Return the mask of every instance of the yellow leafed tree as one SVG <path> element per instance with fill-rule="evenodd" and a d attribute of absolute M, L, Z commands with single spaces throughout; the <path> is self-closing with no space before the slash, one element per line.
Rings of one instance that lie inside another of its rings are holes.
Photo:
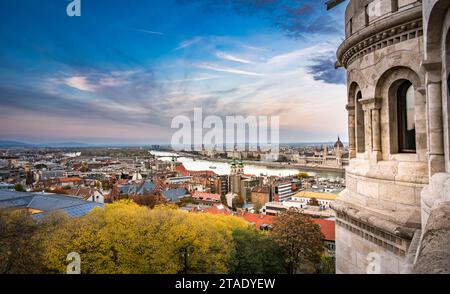
<path fill-rule="evenodd" d="M 76 252 L 80 254 L 82 273 L 91 274 L 140 274 L 153 273 L 172 274 L 184 272 L 191 273 L 228 273 L 230 260 L 234 253 L 233 238 L 233 230 L 248 228 L 248 224 L 239 218 L 204 214 L 193 214 L 166 207 L 158 207 L 152 210 L 146 207 L 139 206 L 131 202 L 124 201 L 104 206 L 105 208 L 93 210 L 87 217 L 76 219 L 68 219 L 58 226 L 45 240 L 44 244 L 45 250 L 44 254 L 47 267 L 54 272 L 61 273 L 66 271 L 66 258 L 69 253 Z"/>

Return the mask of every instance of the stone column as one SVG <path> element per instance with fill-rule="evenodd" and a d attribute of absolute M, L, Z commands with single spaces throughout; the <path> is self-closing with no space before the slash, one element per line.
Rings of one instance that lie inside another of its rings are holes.
<path fill-rule="evenodd" d="M 381 143 L 381 122 L 380 118 L 381 100 L 380 98 L 367 98 L 361 101 L 363 104 L 363 109 L 365 113 L 366 125 L 366 151 L 368 151 L 374 155 L 370 157 L 376 161 L 381 159 L 381 150 L 382 152 Z"/>
<path fill-rule="evenodd" d="M 356 119 L 355 114 L 356 116 L 355 110 L 355 106 L 346 105 L 348 106 L 346 108 L 348 112 L 348 123 L 349 129 L 348 127 L 349 135 L 349 154 L 350 158 L 355 158 L 356 156 Z"/>
<path fill-rule="evenodd" d="M 427 111 L 427 115 L 428 125 L 427 123 L 429 162 L 429 169 L 430 177 L 437 173 L 445 171 L 444 135 L 443 122 L 442 83 L 442 71 L 441 73 L 442 66 L 441 62 L 430 63 L 424 62 L 422 64 L 426 71 L 426 89 Z"/>
<path fill-rule="evenodd" d="M 368 105 L 364 104 L 363 105 L 364 116 L 365 130 L 365 149 L 366 153 L 371 151 L 372 149 L 372 114 L 371 109 Z M 361 101 L 363 103 L 364 103 L 362 99 Z"/>
<path fill-rule="evenodd" d="M 381 103 L 381 99 L 377 98 L 375 98 L 371 105 L 372 107 L 372 121 L 373 143 L 373 151 L 381 153 L 382 149 L 381 142 L 381 121 L 380 117 Z"/>

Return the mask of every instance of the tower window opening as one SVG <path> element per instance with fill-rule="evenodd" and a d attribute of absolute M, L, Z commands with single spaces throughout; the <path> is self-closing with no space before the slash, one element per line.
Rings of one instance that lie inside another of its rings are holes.
<path fill-rule="evenodd" d="M 360 153 L 364 153 L 365 151 L 365 129 L 364 112 L 362 108 L 361 99 L 362 101 L 362 95 L 361 91 L 359 91 L 356 96 L 356 138 L 357 152 Z"/>
<path fill-rule="evenodd" d="M 405 81 L 399 88 L 397 93 L 398 127 L 399 151 L 401 153 L 416 153 L 416 123 L 415 100 L 415 91 L 413 86 L 410 81 Z"/>

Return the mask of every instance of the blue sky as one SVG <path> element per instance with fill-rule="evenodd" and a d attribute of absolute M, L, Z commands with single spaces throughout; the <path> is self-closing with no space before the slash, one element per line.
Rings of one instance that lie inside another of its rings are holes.
<path fill-rule="evenodd" d="M 68 17 L 66 13 L 67 0 L 1 0 L 0 8 L 0 138 L 35 143 L 74 141 L 90 143 L 169 143 L 174 130 L 170 129 L 172 118 L 178 115 L 192 116 L 194 107 L 203 107 L 205 115 L 279 115 L 281 124 L 281 141 L 286 142 L 326 141 L 335 139 L 339 134 L 346 139 L 345 87 L 345 74 L 343 70 L 334 70 L 335 51 L 343 36 L 343 6 L 327 12 L 323 1 L 309 0 L 117 0 L 82 0 L 82 17 Z"/>

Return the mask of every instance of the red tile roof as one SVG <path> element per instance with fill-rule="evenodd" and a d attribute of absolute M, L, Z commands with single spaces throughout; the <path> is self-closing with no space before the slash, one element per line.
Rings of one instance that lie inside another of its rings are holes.
<path fill-rule="evenodd" d="M 258 229 L 263 225 L 273 225 L 274 220 L 274 216 L 262 215 L 255 214 L 251 213 L 244 213 L 242 216 L 246 221 L 250 223 L 254 223 L 257 229 L 258 227 Z"/>
<path fill-rule="evenodd" d="M 257 186 L 252 189 L 252 192 L 257 193 L 269 193 L 270 191 L 269 187 L 267 186 Z"/>
<path fill-rule="evenodd" d="M 193 176 L 196 175 L 202 175 L 213 176 L 217 174 L 215 172 L 206 170 L 207 171 L 188 171 L 189 175 Z"/>
<path fill-rule="evenodd" d="M 120 179 L 115 183 L 118 185 L 123 185 L 127 184 L 128 181 L 124 179 Z"/>
<path fill-rule="evenodd" d="M 247 222 L 255 224 L 256 228 L 260 229 L 262 225 L 273 225 L 276 216 L 261 215 L 257 214 L 249 213 L 245 213 L 241 215 L 237 215 L 233 213 L 230 209 L 223 205 L 215 205 L 215 206 L 203 210 L 203 212 L 218 215 L 233 215 L 241 217 L 247 221 Z M 313 222 L 319 225 L 326 241 L 335 241 L 335 221 L 333 220 L 312 219 Z"/>
<path fill-rule="evenodd" d="M 216 201 L 220 202 L 221 200 L 221 196 L 218 194 L 207 193 L 199 192 L 194 192 L 192 196 L 195 199 L 210 201 Z"/>
<path fill-rule="evenodd" d="M 82 179 L 77 177 L 74 177 L 70 178 L 60 178 L 59 181 L 60 182 L 66 183 L 71 182 L 81 182 L 82 180 Z"/>
<path fill-rule="evenodd" d="M 233 215 L 233 213 L 229 208 L 224 205 L 215 205 L 215 206 L 208 208 L 204 209 L 203 212 L 212 214 L 217 215 Z"/>
<path fill-rule="evenodd" d="M 204 175 L 211 176 L 217 175 L 216 174 L 216 173 L 212 171 L 207 170 L 205 171 L 190 171 L 185 168 L 184 165 L 180 164 L 182 165 L 177 165 L 175 170 L 180 173 L 184 176 Z"/>
<path fill-rule="evenodd" d="M 333 220 L 327 220 L 317 219 L 313 219 L 313 222 L 320 225 L 321 229 L 326 241 L 335 241 L 335 226 L 336 222 Z"/>
<path fill-rule="evenodd" d="M 180 173 L 184 176 L 189 176 L 189 171 L 187 171 L 185 167 L 183 166 L 185 165 L 177 165 L 175 169 L 176 171 Z"/>

